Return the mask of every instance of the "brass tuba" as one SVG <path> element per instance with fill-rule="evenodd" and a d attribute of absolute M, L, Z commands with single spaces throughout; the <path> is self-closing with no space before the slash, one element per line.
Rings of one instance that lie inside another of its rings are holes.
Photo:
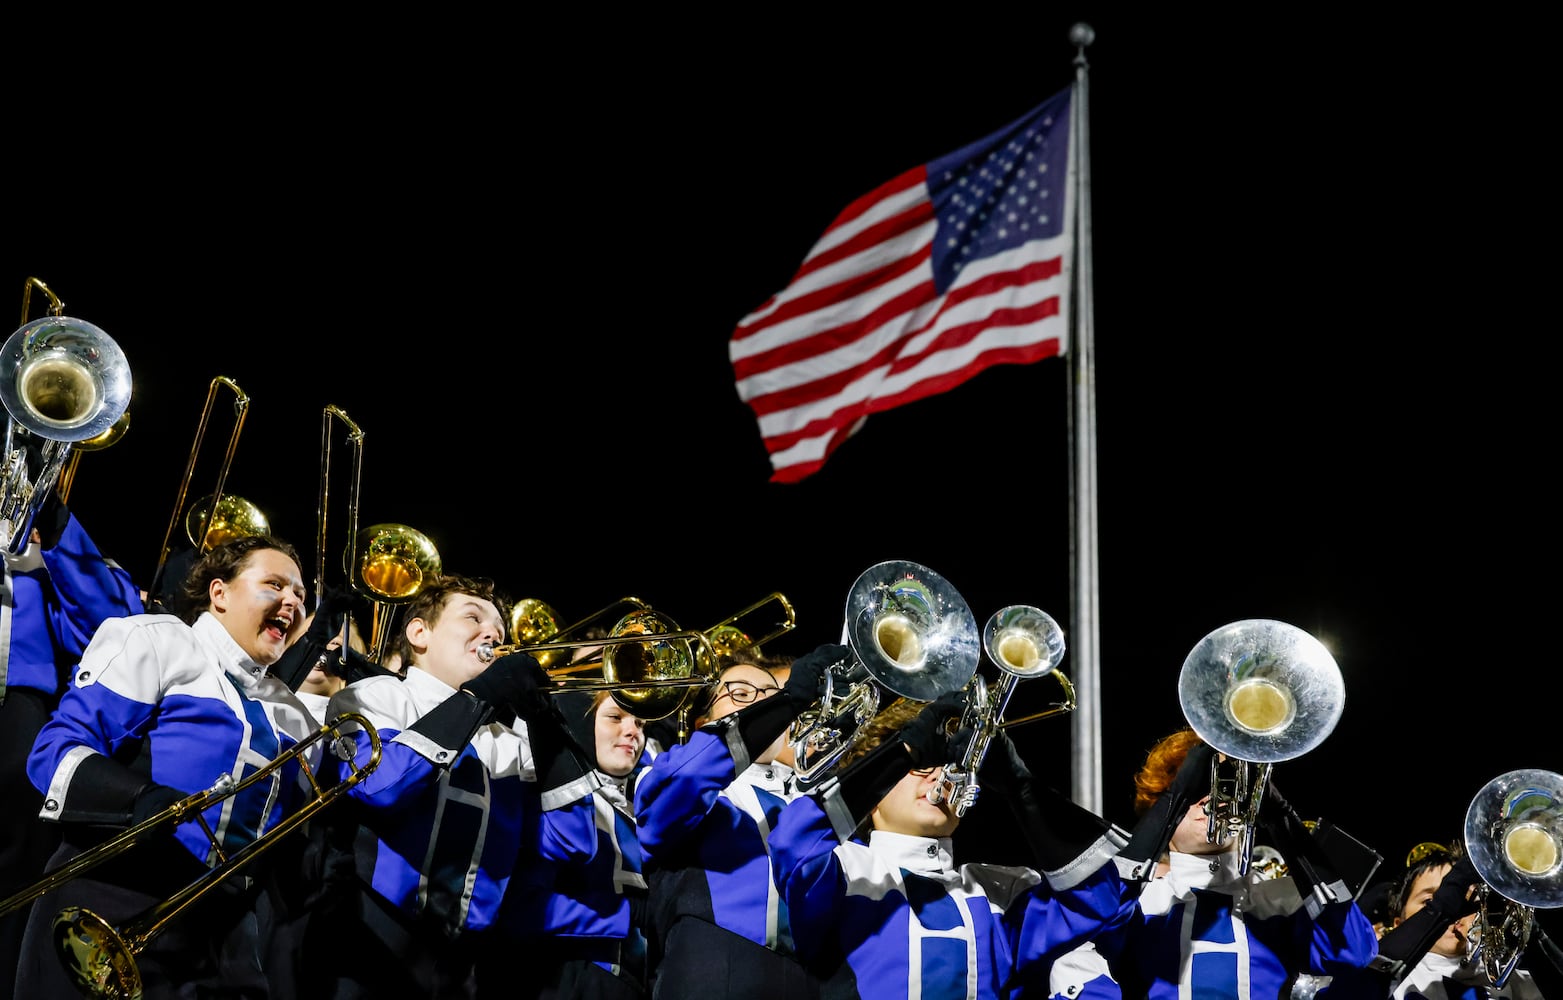
<path fill-rule="evenodd" d="M 1179 679 L 1179 700 L 1184 715 L 1193 731 L 1213 748 L 1208 836 L 1213 844 L 1239 837 L 1240 871 L 1246 875 L 1251 861 L 1257 816 L 1274 763 L 1297 758 L 1318 746 L 1336 726 L 1344 708 L 1344 682 L 1333 656 L 1317 638 L 1290 624 L 1268 619 L 1250 619 L 1230 623 L 1207 634 L 1187 655 Z"/>
<path fill-rule="evenodd" d="M 26 550 L 34 521 L 57 482 L 74 445 L 109 431 L 124 414 L 131 400 L 132 382 L 128 363 L 118 345 L 103 331 L 87 321 L 63 316 L 63 305 L 37 278 L 29 278 L 24 292 L 23 325 L 0 346 L 0 399 L 8 413 L 3 475 L 0 485 L 0 540 L 12 556 Z M 35 285 L 49 294 L 52 304 L 49 316 L 26 322 L 29 293 Z M 39 469 L 29 471 L 27 450 L 17 436 L 18 428 L 41 441 Z"/>
<path fill-rule="evenodd" d="M 1465 847 L 1472 864 L 1484 884 L 1478 888 L 1478 916 L 1471 935 L 1474 945 L 1470 961 L 1479 960 L 1492 987 L 1502 987 L 1516 966 L 1535 929 L 1535 909 L 1563 907 L 1563 774 L 1537 769 L 1512 770 L 1493 779 L 1472 799 L 1464 824 Z"/>
<path fill-rule="evenodd" d="M 817 785 L 858 740 L 862 726 L 879 712 L 882 688 L 911 701 L 929 701 L 967 685 L 975 674 L 980 656 L 977 624 L 965 601 L 943 577 L 920 563 L 888 560 L 866 569 L 850 587 L 845 610 L 844 639 L 850 651 L 846 659 L 826 669 L 818 701 L 799 715 L 787 732 L 801 787 Z"/>

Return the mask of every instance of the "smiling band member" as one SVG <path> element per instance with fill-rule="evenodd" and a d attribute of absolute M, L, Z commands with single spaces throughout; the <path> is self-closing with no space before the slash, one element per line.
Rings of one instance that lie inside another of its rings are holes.
<path fill-rule="evenodd" d="M 349 793 L 350 813 L 332 820 L 355 819 L 376 836 L 370 871 L 361 867 L 349 888 L 353 898 L 329 901 L 335 915 L 323 927 L 330 948 L 304 975 L 318 996 L 352 997 L 369 996 L 462 997 L 518 858 L 523 818 L 536 812 L 535 776 L 527 729 L 550 708 L 538 691 L 550 682 L 533 657 L 521 652 L 493 659 L 493 648 L 505 640 L 506 607 L 488 579 L 444 574 L 424 587 L 408 607 L 398 645 L 406 676 L 382 675 L 356 680 L 331 698 L 329 714 L 364 714 L 381 736 L 383 758 L 372 774 Z M 367 750 L 366 737 L 358 733 L 360 765 Z"/>
<path fill-rule="evenodd" d="M 217 546 L 193 567 L 184 584 L 185 616 L 142 614 L 105 620 L 88 644 L 69 688 L 33 746 L 28 773 L 45 798 L 43 818 L 61 823 L 63 844 L 51 862 L 52 869 L 119 828 L 135 825 L 224 777 L 240 780 L 279 757 L 317 728 L 296 695 L 267 672 L 302 627 L 306 600 L 299 560 L 292 546 L 273 537 L 249 536 Z M 218 863 L 214 846 L 199 823 L 186 822 L 143 839 L 137 846 L 40 897 L 32 910 L 16 984 L 18 997 L 78 997 L 53 948 L 52 919 L 65 906 L 84 906 L 115 926 L 173 895 Z M 135 958 L 150 997 L 218 988 L 251 997 L 272 996 L 262 959 L 266 943 L 264 865 L 253 865 L 172 919 Z M 309 798 L 296 759 L 241 793 L 212 804 L 202 816 L 227 855 L 254 841 Z"/>

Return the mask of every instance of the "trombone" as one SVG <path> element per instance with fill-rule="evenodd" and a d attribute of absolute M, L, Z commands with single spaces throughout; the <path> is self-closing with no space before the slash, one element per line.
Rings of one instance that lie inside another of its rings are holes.
<path fill-rule="evenodd" d="M 212 378 L 170 520 L 166 530 L 153 577 L 155 589 L 170 555 L 170 543 L 184 505 L 217 394 L 221 387 L 233 391 L 235 420 L 213 493 L 191 505 L 185 524 L 187 534 L 198 556 L 230 538 L 269 533 L 269 524 L 264 514 L 252 504 L 240 497 L 225 495 L 223 491 L 251 400 L 233 380 L 224 375 Z"/>
<path fill-rule="evenodd" d="M 22 324 L 0 347 L 0 399 L 8 413 L 0 501 L 0 538 L 10 555 L 19 555 L 27 548 L 35 519 L 59 481 L 62 469 L 74 446 L 111 430 L 129 406 L 132 387 L 128 361 L 115 341 L 93 324 L 63 315 L 64 304 L 38 278 L 29 278 L 24 288 Z M 40 440 L 40 467 L 29 475 L 27 451 L 15 437 L 18 428 Z M 42 289 L 52 301 L 47 316 L 27 322 L 32 287 Z"/>
<path fill-rule="evenodd" d="M 442 559 L 434 544 L 425 534 L 405 524 L 393 523 L 378 523 L 358 531 L 347 554 L 353 589 L 370 598 L 372 605 L 369 660 L 381 663 L 387 652 L 395 617 L 394 607 L 413 601 L 431 581 L 442 573 Z"/>
<path fill-rule="evenodd" d="M 755 648 L 795 628 L 795 610 L 783 594 L 774 591 L 704 631 L 680 631 L 677 625 L 637 597 L 625 597 L 567 628 L 553 630 L 554 641 L 480 646 L 479 655 L 487 662 L 511 652 L 528 652 L 557 683 L 549 694 L 608 691 L 625 711 L 651 722 L 681 711 L 686 716 L 692 689 L 708 686 L 717 674 L 719 656 L 745 648 Z M 554 610 L 541 601 L 529 601 L 524 613 L 511 610 L 512 634 L 518 637 L 547 629 Z M 577 631 L 624 603 L 635 607 L 619 619 L 608 636 L 561 641 L 556 637 Z M 773 602 L 781 608 L 781 620 L 755 641 L 737 623 Z M 586 659 L 560 667 L 548 667 L 562 652 L 601 647 L 601 659 Z M 591 669 L 602 671 L 599 680 L 568 676 Z M 685 736 L 687 718 L 681 717 L 680 736 Z"/>
<path fill-rule="evenodd" d="M 47 873 L 39 882 L 0 902 L 0 915 L 15 911 L 91 869 L 126 852 L 154 833 L 194 818 L 202 826 L 218 863 L 186 887 L 117 928 L 86 907 L 65 907 L 54 918 L 52 936 L 60 960 L 78 988 L 91 997 L 141 997 L 143 984 L 134 958 L 169 921 L 369 775 L 381 761 L 380 737 L 366 717 L 355 713 L 343 713 L 240 781 L 226 773 L 207 790 L 194 793 Z M 314 795 L 304 806 L 232 854 L 225 853 L 203 814 L 207 808 L 247 789 L 296 759 Z M 306 752 L 323 738 L 349 766 L 350 773 L 334 785 L 320 785 Z M 351 722 L 369 737 L 370 753 L 361 765 L 356 763 L 353 740 L 341 730 Z"/>

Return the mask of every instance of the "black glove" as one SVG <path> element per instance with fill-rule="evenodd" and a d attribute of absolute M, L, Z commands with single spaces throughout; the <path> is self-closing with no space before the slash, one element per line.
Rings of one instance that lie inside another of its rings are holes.
<path fill-rule="evenodd" d="M 979 773 L 983 784 L 1010 805 L 1030 850 L 1029 866 L 1043 873 L 1052 888 L 1059 891 L 1071 888 L 1108 861 L 1123 841 L 1107 838 L 1112 824 L 1035 779 L 1008 734 L 1000 728 L 991 741 Z"/>
<path fill-rule="evenodd" d="M 148 783 L 137 792 L 131 810 L 131 826 L 138 825 L 188 797 L 186 793 L 172 787 L 155 783 Z"/>
<path fill-rule="evenodd" d="M 518 652 L 499 658 L 476 677 L 464 683 L 457 692 L 413 723 L 408 730 L 433 742 L 447 752 L 434 757 L 435 763 L 449 766 L 481 727 L 502 713 L 516 712 L 522 714 L 546 711 L 545 696 L 538 692 L 551 683 L 532 655 Z"/>
<path fill-rule="evenodd" d="M 1208 793 L 1213 748 L 1200 741 L 1190 749 L 1171 784 L 1135 825 L 1128 844 L 1119 852 L 1119 857 L 1133 866 L 1130 876 L 1148 881 L 1153 875 L 1156 863 L 1167 850 L 1173 833 L 1192 804 Z"/>
<path fill-rule="evenodd" d="M 1393 982 L 1398 982 L 1404 971 L 1416 965 L 1453 922 L 1477 909 L 1478 901 L 1467 898 L 1468 889 L 1480 880 L 1468 857 L 1462 855 L 1446 874 L 1426 906 L 1385 933 L 1379 943 L 1379 960 L 1389 969 Z"/>
<path fill-rule="evenodd" d="M 50 489 L 31 527 L 39 533 L 39 545 L 41 550 L 53 549 L 58 543 L 69 522 L 70 512 L 66 504 L 60 500 L 58 494 L 54 489 Z"/>
<path fill-rule="evenodd" d="M 949 763 L 949 750 L 951 739 L 948 724 L 951 719 L 959 719 L 965 711 L 965 693 L 963 689 L 944 693 L 928 705 L 900 731 L 901 740 L 909 748 L 915 768 L 943 765 Z"/>
<path fill-rule="evenodd" d="M 325 669 L 328 674 L 340 677 L 349 683 L 373 676 L 397 676 L 394 672 L 370 659 L 351 647 L 325 651 Z"/>
<path fill-rule="evenodd" d="M 795 660 L 791 665 L 789 676 L 782 693 L 790 700 L 798 704 L 798 711 L 811 706 L 819 699 L 822 693 L 822 683 L 826 670 L 831 666 L 847 659 L 850 653 L 848 646 L 837 644 L 826 644 Z"/>
<path fill-rule="evenodd" d="M 514 652 L 497 659 L 476 677 L 460 685 L 462 690 L 497 710 L 508 709 L 523 717 L 536 714 L 545 707 L 543 692 L 551 686 L 551 680 L 535 658 L 525 652 Z"/>
<path fill-rule="evenodd" d="M 1477 911 L 1480 902 L 1468 891 L 1475 886 L 1483 883 L 1468 855 L 1462 853 L 1445 876 L 1427 906 L 1447 916 L 1453 921 Z"/>
<path fill-rule="evenodd" d="M 1278 850 L 1287 863 L 1288 872 L 1302 897 L 1309 916 L 1316 919 L 1325 904 L 1350 899 L 1351 893 L 1305 822 L 1272 781 L 1266 785 L 1259 816 L 1259 824 L 1268 842 Z"/>
<path fill-rule="evenodd" d="M 801 713 L 814 705 L 821 695 L 821 683 L 827 669 L 849 655 L 847 646 L 827 644 L 794 661 L 786 682 L 780 694 L 756 702 L 710 724 L 711 731 L 725 734 L 724 739 L 734 760 L 735 773 L 741 773 L 776 740 Z"/>
<path fill-rule="evenodd" d="M 282 656 L 271 666 L 270 673 L 296 692 L 314 666 L 328 651 L 326 647 L 332 638 L 340 629 L 333 629 L 331 625 L 332 614 L 326 613 L 325 606 L 314 616 L 308 629 L 286 649 Z"/>

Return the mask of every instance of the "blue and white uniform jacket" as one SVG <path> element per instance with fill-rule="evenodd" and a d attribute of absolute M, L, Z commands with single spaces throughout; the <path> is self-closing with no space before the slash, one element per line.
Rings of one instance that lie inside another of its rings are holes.
<path fill-rule="evenodd" d="M 140 593 L 125 570 L 103 556 L 72 514 L 56 545 L 43 551 L 33 542 L 19 556 L 4 555 L 4 577 L 0 584 L 0 702 L 9 688 L 29 688 L 52 696 L 63 692 L 69 672 L 79 660 L 97 628 L 104 620 L 144 613 Z"/>
<path fill-rule="evenodd" d="M 616 778 L 594 769 L 565 785 L 543 792 L 536 838 L 536 856 L 525 861 L 512 884 L 512 899 L 507 902 L 509 932 L 526 939 L 547 938 L 557 949 L 555 955 L 589 960 L 616 975 L 638 969 L 644 957 L 644 939 L 632 920 L 631 895 L 644 899 L 646 884 L 631 795 L 651 760 L 644 754 L 628 778 Z"/>
<path fill-rule="evenodd" d="M 1172 852 L 1167 874 L 1144 885 L 1130 919 L 1121 927 L 1095 941 L 1127 995 L 1147 996 L 1151 1000 L 1187 1000 L 1191 996 L 1253 1000 L 1277 997 L 1296 975 L 1331 976 L 1365 967 L 1377 953 L 1377 938 L 1370 922 L 1353 900 L 1325 904 L 1317 919 L 1310 918 L 1290 877 L 1263 879 L 1255 871 L 1240 877 L 1238 852 L 1201 856 Z"/>
<path fill-rule="evenodd" d="M 42 818 L 58 820 L 67 809 L 73 780 L 82 761 L 95 754 L 123 757 L 129 745 L 140 740 L 142 756 L 150 761 L 150 780 L 189 793 L 210 789 L 224 776 L 240 782 L 317 730 L 314 720 L 286 685 L 267 674 L 267 668 L 250 659 L 214 616 L 204 612 L 192 626 L 171 615 L 144 614 L 104 621 L 86 648 L 72 682 L 50 720 L 40 731 L 28 761 L 28 775 L 45 797 Z M 216 802 L 203 813 L 219 844 L 229 853 L 250 843 L 306 801 L 310 794 L 296 759 L 244 791 Z M 178 825 L 175 836 L 203 863 L 212 864 L 211 844 L 198 822 Z M 307 753 L 311 766 L 318 765 L 322 743 Z"/>
<path fill-rule="evenodd" d="M 328 714 L 333 718 L 347 711 L 362 714 L 374 725 L 382 743 L 382 761 L 349 792 L 361 821 L 378 837 L 369 885 L 410 917 L 433 918 L 452 939 L 464 931 L 479 931 L 492 925 L 518 860 L 525 817 L 537 811 L 535 767 L 523 722 L 512 727 L 495 721 L 480 727 L 464 748 L 446 748 L 407 728 L 457 691 L 417 666 L 408 667 L 405 680 L 390 675 L 357 680 L 332 697 Z M 355 766 L 362 766 L 369 752 L 368 737 L 349 724 L 357 747 Z"/>
<path fill-rule="evenodd" d="M 1012 976 L 1041 968 L 1121 918 L 1123 885 L 1113 864 L 1105 864 L 1069 890 L 1053 891 L 1039 873 L 1027 868 L 977 864 L 954 865 L 949 838 L 934 839 L 873 831 L 868 842 L 840 842 L 818 800 L 802 795 L 784 809 L 769 840 L 778 884 L 788 905 L 800 958 L 826 978 L 824 997 L 942 1000 L 1007 997 Z"/>
<path fill-rule="evenodd" d="M 735 775 L 735 761 L 721 734 L 702 730 L 692 734 L 687 744 L 675 745 L 656 757 L 637 783 L 636 798 L 640 845 L 649 868 L 680 869 L 680 876 L 664 884 L 661 874 L 653 884 L 655 892 L 677 892 L 677 900 L 653 900 L 653 911 L 670 906 L 678 913 L 693 915 L 783 954 L 792 954 L 792 937 L 786 910 L 772 874 L 767 839 L 784 806 L 799 794 L 793 788 L 793 769 L 779 763 L 750 764 L 741 775 Z"/>
<path fill-rule="evenodd" d="M 1506 1000 L 1542 1000 L 1542 994 L 1527 971 L 1519 968 L 1513 970 L 1501 989 L 1493 989 L 1488 982 L 1484 970 L 1459 958 L 1427 953 L 1400 982 L 1393 993 L 1394 1000 L 1481 1000 L 1488 997 Z"/>

